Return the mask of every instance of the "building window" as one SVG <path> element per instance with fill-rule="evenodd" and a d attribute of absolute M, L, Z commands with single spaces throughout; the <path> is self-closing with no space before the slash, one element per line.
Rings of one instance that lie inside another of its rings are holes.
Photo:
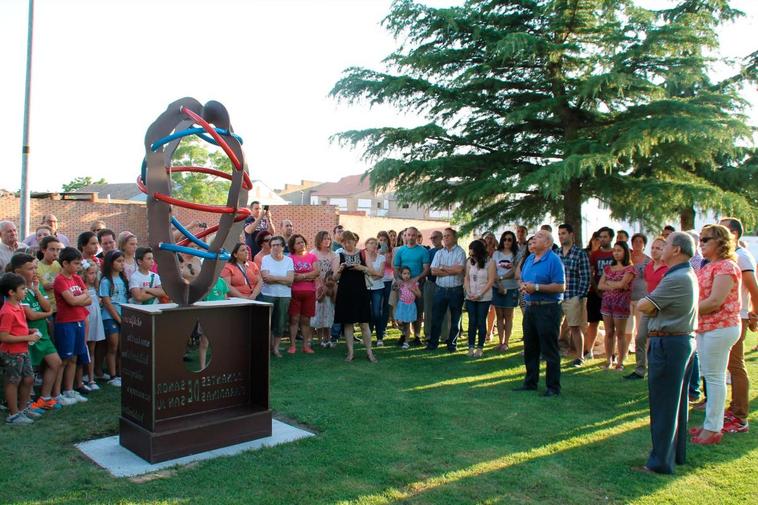
<path fill-rule="evenodd" d="M 376 208 L 378 209 L 382 209 L 382 203 L 381 201 L 377 201 L 376 204 Z"/>
<path fill-rule="evenodd" d="M 372 200 L 370 199 L 358 199 L 357 202 L 357 208 L 360 209 L 365 209 L 370 210 L 372 206 Z"/>
<path fill-rule="evenodd" d="M 330 198 L 329 200 L 329 204 L 334 205 L 340 210 L 344 211 L 348 210 L 347 201 L 347 199 L 341 198 Z"/>
<path fill-rule="evenodd" d="M 402 206 L 400 206 L 404 209 L 408 209 L 409 208 L 409 204 L 405 203 L 407 204 L 402 204 Z"/>

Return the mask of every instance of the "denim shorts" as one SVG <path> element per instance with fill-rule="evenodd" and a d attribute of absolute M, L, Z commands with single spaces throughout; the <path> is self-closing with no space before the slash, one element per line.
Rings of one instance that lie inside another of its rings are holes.
<path fill-rule="evenodd" d="M 120 324 L 113 319 L 104 319 L 103 322 L 104 332 L 106 336 L 113 334 L 120 334 Z"/>

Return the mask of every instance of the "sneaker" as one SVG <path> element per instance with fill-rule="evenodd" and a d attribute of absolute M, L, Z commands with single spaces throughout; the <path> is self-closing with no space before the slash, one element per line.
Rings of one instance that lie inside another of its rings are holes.
<path fill-rule="evenodd" d="M 575 368 L 578 368 L 584 365 L 584 360 L 579 358 L 577 358 L 572 362 L 571 366 Z"/>
<path fill-rule="evenodd" d="M 321 347 L 324 348 L 330 347 L 329 342 L 327 341 L 321 341 L 320 344 Z"/>
<path fill-rule="evenodd" d="M 377 340 L 376 345 L 378 347 L 383 347 L 384 345 L 383 340 Z"/>
<path fill-rule="evenodd" d="M 419 347 L 423 345 L 421 339 L 417 337 L 412 340 L 410 345 L 414 347 Z"/>
<path fill-rule="evenodd" d="M 84 395 L 85 396 L 89 394 L 92 390 L 91 389 L 85 381 L 80 387 L 76 388 L 76 390 L 80 392 L 80 394 Z"/>
<path fill-rule="evenodd" d="M 93 381 L 88 384 L 87 383 L 87 387 L 91 390 L 89 391 L 96 391 L 100 390 L 100 388 L 97 384 L 97 383 Z"/>
<path fill-rule="evenodd" d="M 66 406 L 70 406 L 75 404 L 78 403 L 74 398 L 69 398 L 69 397 L 62 394 L 60 395 L 54 399 L 58 405 L 62 406 L 60 407 Z"/>
<path fill-rule="evenodd" d="M 58 403 L 55 399 L 51 398 L 46 400 L 41 397 L 39 397 L 36 401 L 32 403 L 31 407 L 34 409 L 53 410 L 59 408 Z"/>
<path fill-rule="evenodd" d="M 34 409 L 30 407 L 26 407 L 28 408 L 24 409 L 23 414 L 27 417 L 31 419 L 36 419 L 41 417 L 44 412 L 44 410 L 40 409 Z"/>
<path fill-rule="evenodd" d="M 43 379 L 41 374 L 37 373 L 35 373 L 34 378 L 34 385 L 35 387 L 39 387 L 42 386 L 43 382 Z"/>
<path fill-rule="evenodd" d="M 90 382 L 88 374 L 84 374 L 82 377 L 82 380 L 84 384 L 88 384 Z"/>
<path fill-rule="evenodd" d="M 406 338 L 403 336 L 401 336 L 399 340 L 397 345 L 401 347 L 404 345 L 407 345 Z M 405 348 L 407 348 L 406 346 Z"/>
<path fill-rule="evenodd" d="M 584 354 L 584 360 L 589 360 L 594 359 L 594 354 L 592 350 L 591 350 Z"/>
<path fill-rule="evenodd" d="M 108 381 L 108 384 L 113 386 L 116 387 L 121 387 L 121 378 L 119 377 L 114 377 Z"/>
<path fill-rule="evenodd" d="M 408 350 L 410 346 L 409 345 L 407 342 L 403 342 L 401 346 L 401 349 Z"/>
<path fill-rule="evenodd" d="M 33 424 L 33 420 L 25 416 L 23 412 L 18 412 L 17 414 L 7 417 L 5 422 L 9 425 L 26 425 Z"/>
<path fill-rule="evenodd" d="M 481 358 L 483 355 L 483 350 L 479 348 L 478 348 L 474 351 L 474 355 L 472 355 L 476 358 Z"/>
<path fill-rule="evenodd" d="M 63 393 L 63 396 L 77 403 L 81 403 L 89 401 L 86 398 L 76 391 L 72 390 L 73 391 L 67 391 Z"/>
<path fill-rule="evenodd" d="M 98 377 L 96 377 L 96 379 L 108 381 L 109 380 L 111 380 L 111 376 L 107 373 L 104 373 L 102 376 Z"/>
<path fill-rule="evenodd" d="M 724 433 L 745 433 L 749 432 L 749 424 L 747 420 L 741 420 L 735 417 L 729 422 L 724 424 L 722 431 Z"/>
<path fill-rule="evenodd" d="M 468 357 L 474 357 L 475 353 L 475 352 L 474 348 L 469 348 L 468 351 Z"/>

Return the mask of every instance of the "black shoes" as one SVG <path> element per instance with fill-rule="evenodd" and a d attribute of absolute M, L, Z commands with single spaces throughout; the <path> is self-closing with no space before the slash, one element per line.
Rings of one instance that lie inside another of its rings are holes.
<path fill-rule="evenodd" d="M 561 392 L 550 389 L 547 389 L 543 395 L 545 397 L 552 397 L 559 396 Z"/>
<path fill-rule="evenodd" d="M 629 374 L 624 376 L 623 378 L 627 380 L 640 380 L 645 378 L 635 372 L 633 372 Z"/>
<path fill-rule="evenodd" d="M 512 389 L 514 390 L 512 391 L 536 391 L 537 389 L 536 387 L 532 387 L 523 385 Z"/>

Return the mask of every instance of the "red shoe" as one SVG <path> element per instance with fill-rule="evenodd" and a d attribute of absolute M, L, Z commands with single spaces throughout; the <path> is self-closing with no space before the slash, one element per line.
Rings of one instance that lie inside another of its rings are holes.
<path fill-rule="evenodd" d="M 303 353 L 308 354 L 315 354 L 315 351 L 310 347 L 304 347 L 303 349 Z"/>
<path fill-rule="evenodd" d="M 290 346 L 287 351 L 290 354 L 294 354 L 298 351 L 297 350 L 296 346 Z"/>
<path fill-rule="evenodd" d="M 34 409 L 38 409 L 51 410 L 55 409 L 57 402 L 54 398 L 48 400 L 44 400 L 41 396 L 33 402 L 31 407 Z"/>
<path fill-rule="evenodd" d="M 723 436 L 723 432 L 719 432 L 705 437 L 700 437 L 700 435 L 691 438 L 691 443 L 699 445 L 714 445 L 720 443 Z"/>
<path fill-rule="evenodd" d="M 725 423 L 722 429 L 722 433 L 745 433 L 749 432 L 749 424 L 747 420 L 742 420 L 733 416 L 729 421 Z"/>
<path fill-rule="evenodd" d="M 703 428 L 702 429 L 702 426 L 698 427 L 695 427 L 691 428 L 688 430 L 689 434 L 695 436 L 699 435 Z"/>

